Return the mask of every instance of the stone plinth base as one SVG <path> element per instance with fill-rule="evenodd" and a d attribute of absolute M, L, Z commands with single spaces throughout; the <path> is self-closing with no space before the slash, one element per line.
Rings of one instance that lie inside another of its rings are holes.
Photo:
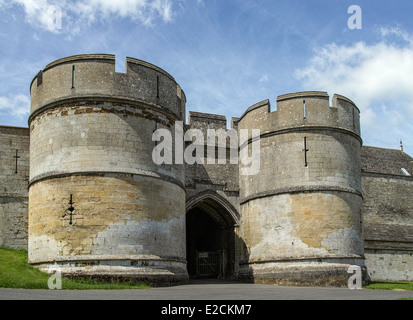
<path fill-rule="evenodd" d="M 148 285 L 152 287 L 164 287 L 185 284 L 190 280 L 187 272 L 185 263 L 170 261 L 142 261 L 122 260 L 120 261 L 77 261 L 37 264 L 33 265 L 40 270 L 49 274 L 54 274 L 59 271 L 65 278 L 92 279 L 110 283 L 131 281 Z"/>
<path fill-rule="evenodd" d="M 239 276 L 239 280 L 255 283 L 264 284 L 274 284 L 286 286 L 308 286 L 331 287 L 348 287 L 350 277 L 354 276 L 357 273 L 350 267 L 360 267 L 361 273 L 361 283 L 364 287 L 368 282 L 368 278 L 367 269 L 361 261 L 357 261 L 353 264 L 347 264 L 330 262 L 310 262 L 306 261 L 302 262 L 279 262 L 257 263 L 250 263 L 241 265 Z"/>

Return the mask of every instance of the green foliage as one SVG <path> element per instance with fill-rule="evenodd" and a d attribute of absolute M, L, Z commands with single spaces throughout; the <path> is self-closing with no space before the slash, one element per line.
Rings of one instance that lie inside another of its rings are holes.
<path fill-rule="evenodd" d="M 51 275 L 42 272 L 28 264 L 27 256 L 27 252 L 20 250 L 16 250 L 0 248 L 0 288 L 41 289 L 48 289 L 48 281 Z M 105 283 L 90 279 L 70 279 L 62 278 L 62 290 L 92 290 L 104 289 L 108 290 L 139 289 L 150 288 L 145 285 L 132 282 L 114 283 Z"/>

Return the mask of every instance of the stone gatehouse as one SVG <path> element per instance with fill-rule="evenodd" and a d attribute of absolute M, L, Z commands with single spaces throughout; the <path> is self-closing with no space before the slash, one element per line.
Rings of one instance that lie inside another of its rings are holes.
<path fill-rule="evenodd" d="M 31 82 L 31 110 L 28 129 L 0 126 L 0 247 L 27 248 L 30 263 L 46 272 L 53 272 L 58 268 L 68 276 L 108 279 L 134 279 L 154 285 L 171 285 L 185 282 L 191 277 L 211 277 L 293 285 L 347 285 L 348 267 L 356 265 L 363 271 L 363 280 L 413 280 L 413 159 L 403 151 L 364 146 L 360 134 L 360 110 L 350 99 L 335 94 L 330 107 L 330 98 L 326 92 L 300 92 L 278 96 L 275 109 L 267 99 L 254 105 L 228 123 L 224 116 L 190 111 L 186 122 L 186 95 L 174 78 L 161 68 L 140 60 L 127 58 L 125 73 L 115 73 L 115 57 L 111 55 L 78 55 L 51 62 Z M 154 164 L 153 149 L 166 141 L 153 136 L 160 129 L 170 131 L 174 158 L 172 163 Z M 224 153 L 208 139 L 213 132 L 226 138 Z M 250 163 L 229 161 L 231 154 L 249 157 Z M 182 160 L 186 151 L 200 161 L 189 163 Z M 253 161 L 260 168 L 253 174 L 244 174 Z M 238 145 L 231 144 L 229 132 L 239 138 Z M 175 151 L 181 143 L 185 150 Z"/>

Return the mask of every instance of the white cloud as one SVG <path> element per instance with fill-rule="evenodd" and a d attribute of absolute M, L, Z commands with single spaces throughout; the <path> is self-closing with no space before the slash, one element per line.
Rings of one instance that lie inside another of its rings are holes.
<path fill-rule="evenodd" d="M 92 21 L 101 18 L 105 19 L 116 15 L 122 18 L 129 18 L 135 21 L 140 22 L 146 25 L 151 25 L 155 19 L 159 18 L 164 22 L 168 22 L 172 21 L 173 15 L 172 4 L 172 0 L 120 0 L 116 1 L 110 0 L 92 0 L 88 1 L 84 0 L 80 0 L 69 6 L 72 12 L 76 12 L 80 16 L 91 20 Z"/>
<path fill-rule="evenodd" d="M 50 31 L 55 33 L 80 31 L 81 27 L 101 20 L 106 21 L 115 16 L 125 19 L 129 19 L 135 22 L 148 26 L 153 26 L 156 20 L 160 20 L 164 23 L 172 22 L 175 15 L 173 8 L 173 0 L 119 0 L 115 1 L 111 0 L 77 0 L 73 1 L 65 0 L 11 0 L 11 3 L 19 5 L 24 8 L 26 15 L 26 20 L 34 27 Z M 57 20 L 61 11 L 61 24 L 64 28 L 56 28 Z"/>
<path fill-rule="evenodd" d="M 318 48 L 305 68 L 296 70 L 296 76 L 302 83 L 304 90 L 319 90 L 342 94 L 353 100 L 361 110 L 362 128 L 366 129 L 365 135 L 368 141 L 380 141 L 387 145 L 396 145 L 396 134 L 401 135 L 397 138 L 404 137 L 413 141 L 413 82 L 413 36 L 398 28 L 380 28 L 381 39 L 377 43 L 371 44 L 360 42 L 350 45 L 344 45 L 330 44 L 323 48 Z"/>
<path fill-rule="evenodd" d="M 334 44 L 328 46 L 317 53 L 312 59 L 307 67 L 296 72 L 297 77 L 302 80 L 305 86 L 313 85 L 331 90 L 340 89 L 357 98 L 361 104 L 361 107 L 368 106 L 371 101 L 378 100 L 400 99 L 402 97 L 413 101 L 413 47 L 399 48 L 392 44 L 380 43 L 374 45 L 370 45 L 360 42 L 352 46 L 341 46 Z"/>
<path fill-rule="evenodd" d="M 403 40 L 411 44 L 413 44 L 413 36 L 411 35 L 407 32 L 403 30 L 399 27 L 388 27 L 390 26 L 382 27 L 384 26 L 380 27 L 379 32 L 383 38 L 384 37 L 394 36 Z"/>
<path fill-rule="evenodd" d="M 6 115 L 19 118 L 20 120 L 25 118 L 29 115 L 30 109 L 30 99 L 27 95 L 19 94 L 18 95 L 6 97 L 4 96 L 0 96 L 0 114 L 8 114 Z"/>
<path fill-rule="evenodd" d="M 56 30 L 50 28 L 50 24 L 53 18 L 50 14 L 49 8 L 51 8 L 52 4 L 49 0 L 12 0 L 11 3 L 17 4 L 23 7 L 25 11 L 26 15 L 26 20 L 34 26 L 38 26 L 49 31 L 56 32 Z"/>

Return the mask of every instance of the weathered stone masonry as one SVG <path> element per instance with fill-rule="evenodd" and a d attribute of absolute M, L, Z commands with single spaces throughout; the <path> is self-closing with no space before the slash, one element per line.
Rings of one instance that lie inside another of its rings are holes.
<path fill-rule="evenodd" d="M 188 164 L 156 165 L 151 158 L 156 143 L 152 138 L 153 132 L 161 128 L 170 130 L 173 135 L 175 121 L 185 122 L 186 96 L 173 77 L 158 67 L 141 60 L 126 58 L 126 73 L 115 73 L 115 57 L 111 55 L 79 55 L 58 60 L 50 64 L 35 77 L 31 85 L 31 112 L 28 129 L 0 126 L 0 246 L 15 248 L 28 247 L 29 262 L 43 271 L 52 272 L 58 268 L 68 276 L 93 277 L 111 280 L 132 279 L 155 285 L 168 285 L 187 282 L 189 276 L 199 276 L 199 252 L 219 256 L 216 270 L 209 270 L 215 276 L 265 283 L 347 286 L 349 265 L 362 267 L 364 280 L 412 280 L 413 226 L 413 177 L 413 159 L 401 151 L 361 146 L 359 109 L 350 99 L 339 95 L 333 96 L 333 106 L 329 107 L 329 96 L 323 92 L 292 93 L 278 97 L 276 109 L 272 110 L 268 100 L 253 105 L 239 118 L 232 118 L 230 129 L 224 116 L 191 112 L 183 130 L 201 129 L 206 144 L 210 129 L 235 130 L 248 129 L 250 140 L 241 143 L 236 153 L 252 147 L 252 129 L 260 129 L 260 169 L 256 175 L 242 175 L 244 166 L 228 162 L 233 146 L 227 141 L 227 164 L 208 164 L 207 151 L 211 146 L 205 144 L 204 164 Z"/>
<path fill-rule="evenodd" d="M 245 274 L 258 282 L 305 284 L 309 281 L 335 285 L 348 279 L 347 271 L 350 265 L 357 265 L 365 270 L 361 214 L 362 201 L 360 156 L 361 140 L 359 134 L 359 109 L 348 99 L 338 96 L 333 97 L 333 107 L 329 107 L 329 95 L 317 92 L 306 92 L 278 97 L 277 110 L 271 113 L 268 101 L 251 107 L 240 119 L 238 128 L 243 129 L 254 127 L 261 129 L 261 169 L 256 176 L 240 176 L 241 231 L 248 249 L 245 260 L 242 264 L 241 274 Z"/>
<path fill-rule="evenodd" d="M 365 222 L 365 247 L 366 263 L 371 278 L 381 280 L 401 280 L 408 281 L 413 279 L 413 224 L 413 207 L 412 202 L 413 180 L 411 176 L 406 176 L 402 168 L 411 174 L 413 170 L 413 159 L 399 150 L 391 150 L 378 148 L 364 147 L 362 151 L 363 189 L 364 193 L 363 210 Z"/>
<path fill-rule="evenodd" d="M 0 126 L 0 246 L 16 249 L 27 248 L 27 229 L 28 225 L 27 218 L 28 194 L 29 170 L 29 130 L 24 128 L 20 128 Z"/>
<path fill-rule="evenodd" d="M 175 121 L 181 121 L 185 111 L 185 97 L 173 78 L 159 68 L 138 60 L 128 59 L 126 74 L 115 73 L 115 61 L 113 56 L 95 55 L 62 59 L 47 66 L 31 87 L 32 102 L 30 119 L 31 143 L 31 154 L 29 222 L 29 262 L 47 271 L 60 267 L 63 273 L 79 276 L 120 277 L 128 275 L 140 281 L 170 284 L 185 282 L 187 278 L 185 258 L 185 210 L 184 167 L 172 165 L 158 166 L 152 161 L 152 135 L 155 128 L 171 128 Z M 70 197 L 74 203 L 72 217 L 68 212 Z"/>

